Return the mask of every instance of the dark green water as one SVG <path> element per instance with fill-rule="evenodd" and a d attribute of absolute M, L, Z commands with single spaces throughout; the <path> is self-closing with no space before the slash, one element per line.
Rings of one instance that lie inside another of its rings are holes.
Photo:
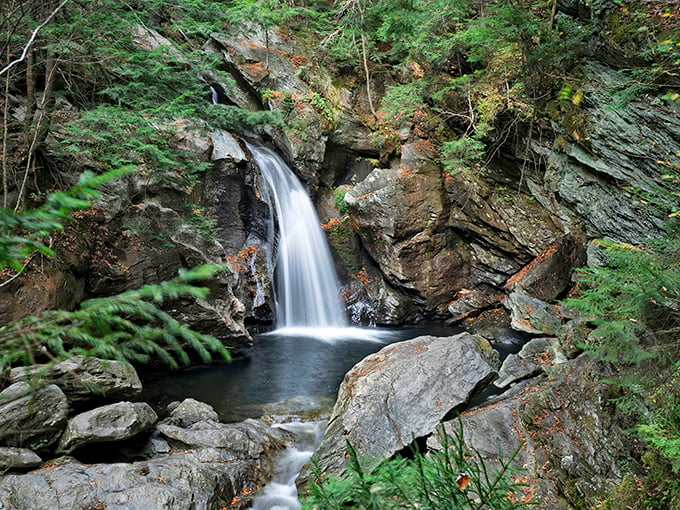
<path fill-rule="evenodd" d="M 326 398 L 335 399 L 340 384 L 346 372 L 360 360 L 388 344 L 428 334 L 442 336 L 454 334 L 460 331 L 444 326 L 425 326 L 387 330 L 368 330 L 369 335 L 336 336 L 332 339 L 321 339 L 308 336 L 269 334 L 255 336 L 253 346 L 246 359 L 236 360 L 230 363 L 194 368 L 174 373 L 152 376 L 144 381 L 144 399 L 162 410 L 168 403 L 190 397 L 211 404 L 224 420 L 234 420 L 247 415 L 245 408 L 302 397 Z M 356 336 L 373 336 L 372 340 Z"/>

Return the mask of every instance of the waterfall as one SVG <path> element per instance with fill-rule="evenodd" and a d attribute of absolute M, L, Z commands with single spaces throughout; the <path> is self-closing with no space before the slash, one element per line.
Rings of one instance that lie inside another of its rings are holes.
<path fill-rule="evenodd" d="M 276 330 L 296 328 L 347 328 L 347 322 L 341 302 L 338 282 L 328 244 L 315 209 L 305 189 L 288 165 L 274 152 L 265 147 L 247 145 L 265 181 L 262 198 L 270 204 L 278 226 L 275 294 L 276 298 Z"/>

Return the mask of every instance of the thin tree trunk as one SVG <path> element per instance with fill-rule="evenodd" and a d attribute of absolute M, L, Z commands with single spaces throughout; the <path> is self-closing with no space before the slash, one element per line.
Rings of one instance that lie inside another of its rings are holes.
<path fill-rule="evenodd" d="M 38 106 L 38 114 L 32 138 L 27 155 L 26 167 L 15 205 L 14 211 L 17 212 L 22 206 L 27 181 L 30 173 L 35 170 L 35 156 L 37 149 L 46 139 L 49 128 L 49 111 L 52 101 L 52 93 L 58 65 L 58 60 L 49 56 L 46 65 L 47 69 L 45 86 L 40 104 Z"/>
<path fill-rule="evenodd" d="M 4 104 L 3 119 L 3 131 L 2 154 L 2 174 L 3 196 L 3 208 L 7 208 L 8 194 L 8 170 L 7 159 L 8 155 L 7 146 L 8 142 L 9 106 L 10 101 L 9 94 L 11 75 L 11 71 L 6 74 L 5 79 Z"/>
<path fill-rule="evenodd" d="M 550 22 L 550 29 L 553 29 L 555 25 L 555 20 L 557 12 L 558 4 L 558 0 L 552 0 L 552 8 Z"/>
<path fill-rule="evenodd" d="M 366 83 L 367 95 L 369 107 L 372 114 L 377 121 L 380 120 L 375 110 L 372 99 L 370 73 L 368 65 L 366 38 L 363 32 L 361 33 L 362 53 L 363 67 L 364 67 Z"/>
<path fill-rule="evenodd" d="M 27 104 L 26 115 L 27 119 L 30 119 L 35 111 L 36 105 L 36 87 L 35 64 L 35 50 L 30 50 L 27 55 L 26 62 L 26 88 Z"/>

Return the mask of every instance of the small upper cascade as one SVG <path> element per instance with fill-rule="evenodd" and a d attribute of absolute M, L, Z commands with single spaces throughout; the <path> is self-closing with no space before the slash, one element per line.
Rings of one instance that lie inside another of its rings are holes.
<path fill-rule="evenodd" d="M 320 225 L 320 221 L 313 205 L 302 184 L 290 168 L 276 153 L 266 148 L 248 144 L 248 148 L 260 170 L 266 184 L 265 192 L 269 197 L 262 197 L 273 207 L 278 228 L 275 295 L 277 303 L 276 320 L 277 329 L 300 328 L 346 328 L 347 324 L 344 309 L 341 305 L 339 286 L 328 244 Z"/>

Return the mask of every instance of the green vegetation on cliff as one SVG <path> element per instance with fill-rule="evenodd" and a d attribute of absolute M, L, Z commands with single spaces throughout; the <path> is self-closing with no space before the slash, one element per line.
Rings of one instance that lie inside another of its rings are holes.
<path fill-rule="evenodd" d="M 377 133 L 393 135 L 405 126 L 414 130 L 446 172 L 465 172 L 483 165 L 509 139 L 521 139 L 528 151 L 532 139 L 554 122 L 587 146 L 589 124 L 581 109 L 584 100 L 581 60 L 605 54 L 625 82 L 612 92 L 612 108 L 619 108 L 645 93 L 662 105 L 680 100 L 680 37 L 677 5 L 668 2 L 500 0 L 488 3 L 469 0 L 150 0 L 43 1 L 5 0 L 0 15 L 0 70 L 2 134 L 2 210 L 0 214 L 0 259 L 5 283 L 22 272 L 34 253 L 51 255 L 60 248 L 48 246 L 47 236 L 90 199 L 94 182 L 75 184 L 84 167 L 101 172 L 127 166 L 188 196 L 207 164 L 176 143 L 187 130 L 234 129 L 259 123 L 281 124 L 275 112 L 249 110 L 230 104 L 210 104 L 208 81 L 229 85 L 233 79 L 219 56 L 202 50 L 211 33 L 274 27 L 297 38 L 319 60 L 298 71 L 314 78 L 314 65 L 327 64 L 366 104 L 360 115 Z M 645 460 L 648 477 L 623 483 L 620 498 L 638 509 L 677 505 L 680 489 L 666 474 L 680 470 L 679 296 L 678 233 L 671 229 L 667 237 L 633 246 L 606 243 L 607 264 L 583 272 L 582 296 L 570 303 L 590 316 L 598 328 L 587 348 L 620 370 L 621 404 L 636 414 L 639 436 L 650 446 Z M 0 329 L 1 370 L 13 363 L 32 363 L 46 345 L 54 356 L 82 353 L 143 360 L 156 355 L 172 364 L 187 361 L 187 345 L 205 357 L 227 355 L 211 337 L 195 336 L 155 306 L 181 294 L 201 298 L 205 292 L 192 284 L 207 277 L 208 269 L 198 269 L 175 281 L 100 300 L 86 301 L 74 312 L 53 311 Z M 659 177 L 668 185 L 654 194 L 632 190 L 643 204 L 656 201 L 671 220 L 680 212 L 677 161 L 659 161 Z M 313 92 L 306 99 L 330 127 L 336 120 L 330 100 L 312 83 Z M 360 498 L 372 498 L 365 480 L 359 480 Z M 411 466 L 407 472 L 426 487 L 429 482 Z M 51 194 L 52 190 L 75 186 L 71 193 Z M 294 102 L 289 102 L 291 117 L 296 123 Z"/>
<path fill-rule="evenodd" d="M 55 1 L 37 2 L 18 0 L 3 3 L 0 17 L 2 102 L 2 208 L 0 212 L 0 269 L 4 269 L 1 286 L 9 285 L 43 256 L 58 256 L 62 247 L 51 245 L 53 233 L 62 230 L 74 212 L 90 207 L 100 185 L 134 171 L 188 194 L 207 164 L 172 140 L 182 131 L 232 125 L 256 118 L 275 119 L 270 115 L 251 116 L 234 106 L 209 104 L 207 85 L 198 78 L 206 70 L 228 82 L 228 77 L 217 68 L 216 60 L 200 49 L 206 37 L 226 22 L 222 3 L 181 0 L 174 2 Z M 0 330 L 0 373 L 15 365 L 48 361 L 78 354 L 143 362 L 161 360 L 172 366 L 189 363 L 191 351 L 207 362 L 213 357 L 229 359 L 228 349 L 212 336 L 194 332 L 161 309 L 160 305 L 181 298 L 205 299 L 209 290 L 200 286 L 210 279 L 217 268 L 205 266 L 182 272 L 176 279 L 114 296 L 83 301 L 75 311 L 52 310 L 5 325 Z"/>
<path fill-rule="evenodd" d="M 206 165 L 171 140 L 186 130 L 209 130 L 216 126 L 230 128 L 277 119 L 266 112 L 249 112 L 232 105 L 210 103 L 208 85 L 200 78 L 207 74 L 217 81 L 230 84 L 231 78 L 218 68 L 218 59 L 202 50 L 202 45 L 210 33 L 225 27 L 227 14 L 222 3 L 179 0 L 168 2 L 119 2 L 104 0 L 84 3 L 68 1 L 60 2 L 10 1 L 0 20 L 4 66 L 1 70 L 3 86 L 3 205 L 18 210 L 30 200 L 28 187 L 38 182 L 43 189 L 72 182 L 71 167 L 78 164 L 104 169 L 133 164 L 138 170 L 159 176 L 189 190 Z M 63 150 L 55 153 L 55 145 L 47 141 L 58 141 Z M 26 98 L 25 104 L 19 104 L 17 97 Z"/>
<path fill-rule="evenodd" d="M 598 358 L 611 362 L 617 369 L 619 375 L 608 383 L 620 388 L 619 406 L 638 421 L 637 432 L 650 448 L 641 458 L 646 466 L 646 477 L 630 473 L 617 493 L 609 499 L 609 508 L 620 508 L 624 504 L 634 508 L 676 508 L 680 501 L 680 483 L 676 480 L 680 469 L 680 263 L 680 226 L 676 221 L 669 226 L 669 235 L 636 246 L 613 243 L 601 243 L 608 257 L 605 265 L 582 270 L 580 276 L 581 294 L 566 303 L 588 316 L 596 326 L 584 348 Z"/>

